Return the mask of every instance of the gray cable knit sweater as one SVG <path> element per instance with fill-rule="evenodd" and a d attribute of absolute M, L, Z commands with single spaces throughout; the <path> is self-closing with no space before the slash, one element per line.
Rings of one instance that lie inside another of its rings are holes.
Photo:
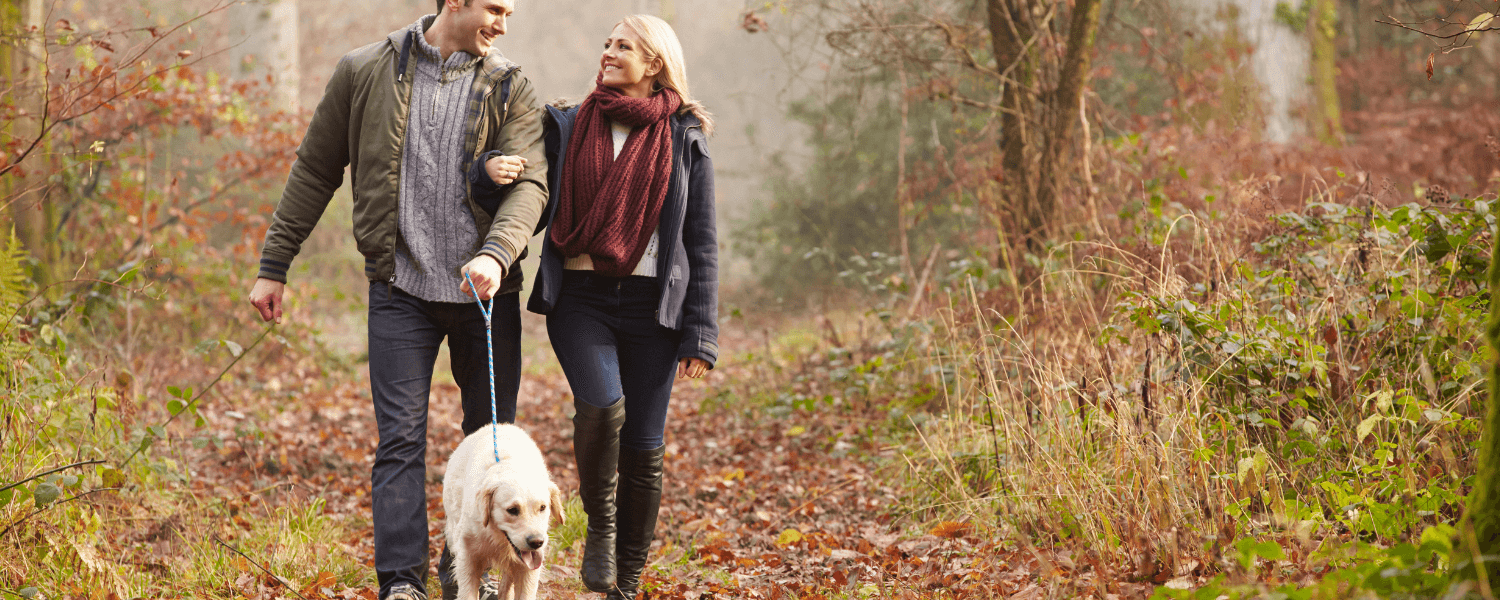
<path fill-rule="evenodd" d="M 474 301 L 460 292 L 461 267 L 474 257 L 479 238 L 473 217 L 465 203 L 467 184 L 463 167 L 464 113 L 479 57 L 458 50 L 443 63 L 439 49 L 429 44 L 421 33 L 422 20 L 412 25 L 419 33 L 412 53 L 415 67 L 406 135 L 401 161 L 398 222 L 404 246 L 397 248 L 395 264 L 395 286 L 411 295 L 430 301 L 457 303 Z"/>

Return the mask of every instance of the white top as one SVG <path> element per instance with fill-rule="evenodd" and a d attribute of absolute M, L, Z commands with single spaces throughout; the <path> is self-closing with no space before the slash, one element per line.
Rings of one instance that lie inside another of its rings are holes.
<path fill-rule="evenodd" d="M 658 231 L 653 230 L 644 254 L 630 275 L 638 276 L 655 277 L 657 273 L 657 260 L 659 252 L 659 238 Z M 618 157 L 631 131 L 629 126 L 621 123 L 611 122 L 611 128 L 614 156 Z M 593 270 L 592 258 L 587 254 L 582 254 L 576 257 L 564 259 L 564 270 Z"/>

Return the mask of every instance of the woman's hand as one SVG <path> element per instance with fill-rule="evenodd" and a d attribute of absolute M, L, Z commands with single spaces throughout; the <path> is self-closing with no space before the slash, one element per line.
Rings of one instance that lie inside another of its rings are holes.
<path fill-rule="evenodd" d="M 678 379 L 685 378 L 701 378 L 709 370 L 709 366 L 707 362 L 698 358 L 684 358 L 679 360 L 679 367 L 677 375 Z"/>
<path fill-rule="evenodd" d="M 509 155 L 500 155 L 491 158 L 485 162 L 486 172 L 495 184 L 500 186 L 507 185 L 515 181 L 524 170 L 526 162 L 525 157 Z"/>

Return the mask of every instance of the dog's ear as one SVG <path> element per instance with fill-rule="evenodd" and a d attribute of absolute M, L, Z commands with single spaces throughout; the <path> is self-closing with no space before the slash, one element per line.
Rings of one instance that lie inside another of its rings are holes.
<path fill-rule="evenodd" d="M 495 487 L 491 486 L 482 490 L 478 498 L 479 504 L 483 510 L 483 527 L 488 528 L 493 527 L 494 496 L 496 491 Z"/>
<path fill-rule="evenodd" d="M 566 523 L 565 513 L 561 491 L 555 483 L 549 483 L 550 493 L 549 509 L 553 512 L 559 524 Z"/>

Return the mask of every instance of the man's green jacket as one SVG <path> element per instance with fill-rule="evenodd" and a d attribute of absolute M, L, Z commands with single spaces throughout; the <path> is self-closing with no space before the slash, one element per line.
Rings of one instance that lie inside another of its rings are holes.
<path fill-rule="evenodd" d="M 399 178 L 415 65 L 410 58 L 417 33 L 402 28 L 381 41 L 349 52 L 337 65 L 300 146 L 282 196 L 267 231 L 258 276 L 285 283 L 288 269 L 343 180 L 344 167 L 351 166 L 354 234 L 369 280 L 390 282 L 395 278 L 393 253 L 401 242 L 398 224 Z M 473 163 L 487 152 L 525 157 L 528 165 L 519 179 L 503 188 L 502 199 L 493 216 L 476 202 L 472 188 L 465 196 L 478 231 L 488 233 L 474 244 L 474 252 L 493 256 L 508 272 L 498 293 L 509 293 L 521 290 L 521 271 L 512 267 L 523 255 L 548 198 L 542 132 L 542 110 L 534 89 L 515 64 L 494 52 L 479 62 L 467 103 L 464 144 L 466 173 L 481 166 Z M 502 82 L 509 78 L 509 98 L 502 102 Z"/>

